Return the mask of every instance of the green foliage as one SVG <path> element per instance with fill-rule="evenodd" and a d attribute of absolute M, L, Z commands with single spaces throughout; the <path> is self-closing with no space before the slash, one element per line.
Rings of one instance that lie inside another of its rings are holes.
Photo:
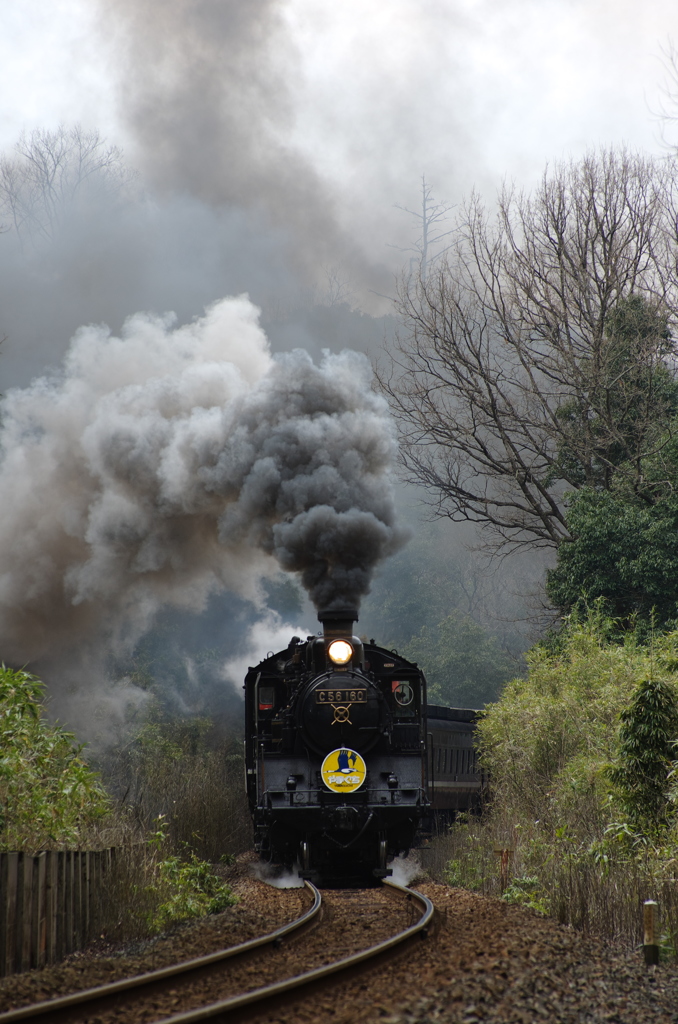
<path fill-rule="evenodd" d="M 428 683 L 428 698 L 430 702 L 451 706 L 462 706 L 480 707 L 489 701 L 495 700 L 503 684 L 516 672 L 517 664 L 502 651 L 496 639 L 468 617 L 451 614 L 433 627 L 426 626 L 400 651 L 409 659 L 418 663 L 425 672 Z"/>
<path fill-rule="evenodd" d="M 481 891 L 484 883 L 483 858 L 486 854 L 477 831 L 470 820 L 470 816 L 462 813 L 448 829 L 445 838 L 451 844 L 453 855 L 445 860 L 442 873 L 444 881 L 450 886 L 468 889 L 472 891 Z M 490 856 L 494 855 L 490 849 Z"/>
<path fill-rule="evenodd" d="M 550 901 L 539 878 L 535 876 L 522 876 L 513 878 L 501 896 L 504 901 L 531 909 L 540 914 L 548 915 L 550 907 Z"/>
<path fill-rule="evenodd" d="M 531 818 L 556 825 L 574 806 L 580 810 L 580 825 L 587 821 L 585 807 L 591 812 L 590 830 L 597 829 L 600 803 L 610 788 L 602 769 L 615 756 L 618 716 L 627 704 L 636 685 L 650 671 L 650 653 L 630 641 L 625 647 L 602 639 L 610 624 L 593 612 L 586 622 L 573 622 L 562 634 L 557 652 L 538 646 L 528 654 L 528 677 L 508 682 L 499 701 L 488 708 L 478 727 L 484 763 L 491 775 L 497 800 Z"/>
<path fill-rule="evenodd" d="M 645 679 L 639 684 L 628 707 L 620 713 L 619 750 L 615 764 L 607 772 L 616 790 L 619 800 L 631 823 L 639 832 L 650 833 L 667 823 L 671 811 L 669 774 L 675 754 L 675 744 L 678 737 L 678 701 L 674 685 L 660 679 Z"/>
<path fill-rule="evenodd" d="M 214 873 L 210 864 L 197 858 L 192 852 L 185 861 L 173 855 L 159 862 L 153 888 L 160 901 L 150 921 L 150 932 L 159 932 L 175 922 L 217 913 L 236 903 L 237 899 L 228 885 Z"/>
<path fill-rule="evenodd" d="M 503 897 L 579 927 L 625 938 L 633 946 L 639 941 L 639 901 L 653 897 L 661 903 L 668 956 L 673 936 L 678 934 L 678 899 L 676 859 L 678 844 L 678 701 L 675 684 L 678 671 L 678 630 L 656 635 L 652 645 L 643 645 L 630 633 L 620 644 L 617 625 L 593 608 L 584 620 L 571 619 L 551 646 L 539 645 L 528 654 L 528 678 L 509 681 L 499 701 L 487 708 L 479 724 L 482 764 L 490 771 L 491 789 L 489 807 L 482 817 L 454 827 L 438 841 L 445 863 L 437 876 L 500 896 L 500 871 L 495 849 L 511 849 L 509 886 Z"/>
<path fill-rule="evenodd" d="M 467 859 L 463 860 L 460 858 L 452 858 L 447 862 L 444 875 L 444 879 L 448 885 L 458 888 L 465 888 L 471 891 L 479 891 L 482 887 L 482 874 L 477 865 L 473 863 L 469 863 Z"/>
<path fill-rule="evenodd" d="M 150 933 L 156 933 L 177 922 L 217 913 L 238 902 L 231 888 L 214 873 L 211 864 L 198 858 L 193 852 L 188 852 L 183 858 L 175 855 L 163 856 L 168 837 L 168 826 L 162 815 L 156 821 L 154 830 L 149 837 L 148 844 L 154 852 L 153 876 L 148 888 L 152 909 L 148 922 Z"/>
<path fill-rule="evenodd" d="M 554 605 L 566 613 L 583 606 L 587 600 L 602 599 L 608 613 L 630 626 L 641 625 L 647 630 L 653 618 L 657 628 L 669 628 L 678 615 L 678 499 L 671 497 L 654 504 L 629 500 L 619 494 L 585 488 L 571 496 L 568 512 L 568 525 L 574 537 L 573 542 L 564 542 L 558 550 L 558 565 L 547 573 L 547 593 Z"/>
<path fill-rule="evenodd" d="M 43 717 L 44 685 L 28 672 L 8 669 L 3 665 L 0 669 L 0 849 L 33 851 L 62 845 L 77 846 L 84 842 L 88 832 L 109 811 L 109 801 L 98 779 L 81 756 L 82 746 L 77 745 L 73 736 L 56 725 L 49 725 Z"/>
<path fill-rule="evenodd" d="M 678 380 L 666 357 L 674 351 L 666 314 L 640 295 L 631 295 L 620 300 L 607 316 L 605 344 L 600 354 L 600 365 L 591 369 L 592 388 L 577 403 L 565 402 L 558 413 L 566 427 L 559 455 L 561 477 L 579 489 L 568 497 L 567 526 L 571 539 L 559 545 L 557 566 L 547 574 L 547 592 L 554 605 L 566 614 L 586 602 L 602 599 L 609 614 L 621 620 L 627 628 L 647 629 L 653 613 L 656 627 L 670 628 L 678 614 L 678 457 L 676 435 L 678 404 Z M 592 438 L 590 450 L 577 439 L 582 430 Z"/>

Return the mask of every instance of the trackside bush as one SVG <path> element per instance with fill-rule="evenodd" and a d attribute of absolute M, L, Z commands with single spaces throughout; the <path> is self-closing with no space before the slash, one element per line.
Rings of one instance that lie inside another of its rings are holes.
<path fill-rule="evenodd" d="M 592 619 L 584 623 L 573 623 L 562 641 L 562 649 L 554 653 L 538 646 L 528 654 L 528 676 L 508 683 L 499 702 L 489 705 L 478 729 L 483 761 L 492 779 L 495 804 L 514 816 L 541 823 L 542 830 L 554 830 L 574 816 L 578 833 L 596 835 L 604 817 L 603 808 L 611 788 L 604 769 L 616 756 L 619 719 L 640 681 L 649 675 L 651 657 L 647 649 L 630 642 L 624 646 L 604 641 L 605 623 Z M 673 639 L 678 650 L 678 635 Z"/>
<path fill-rule="evenodd" d="M 109 801 L 96 773 L 92 771 L 81 756 L 82 748 L 70 733 L 44 719 L 44 686 L 37 678 L 24 671 L 16 671 L 1 665 L 0 670 L 0 849 L 5 850 L 22 850 L 30 852 L 48 848 L 82 845 L 90 832 L 109 810 Z"/>
<path fill-rule="evenodd" d="M 150 863 L 150 877 L 147 888 L 152 908 L 148 916 L 149 932 L 154 933 L 164 930 L 173 923 L 217 913 L 238 902 L 231 889 L 214 871 L 211 864 L 198 858 L 194 852 L 186 850 L 185 856 L 167 855 L 167 823 L 161 815 L 156 822 L 156 828 L 149 840 L 149 847 L 153 851 Z"/>
<path fill-rule="evenodd" d="M 233 894 L 231 888 L 214 873 L 210 864 L 197 858 L 192 852 L 185 861 L 175 855 L 157 863 L 156 876 L 151 886 L 161 901 L 150 919 L 150 932 L 161 931 L 175 922 L 217 913 L 236 903 L 237 899 Z"/>
<path fill-rule="evenodd" d="M 499 701 L 488 706 L 479 725 L 481 760 L 491 779 L 490 807 L 481 819 L 470 818 L 452 826 L 435 844 L 428 863 L 439 876 L 490 894 L 500 895 L 498 850 L 510 850 L 510 876 L 505 898 L 550 914 L 563 922 L 638 943 L 642 900 L 659 899 L 669 945 L 678 937 L 678 713 L 678 631 L 658 635 L 649 647 L 628 636 L 622 644 L 614 624 L 594 612 L 584 621 L 571 620 L 555 644 L 535 647 L 528 655 L 528 677 L 508 682 Z"/>

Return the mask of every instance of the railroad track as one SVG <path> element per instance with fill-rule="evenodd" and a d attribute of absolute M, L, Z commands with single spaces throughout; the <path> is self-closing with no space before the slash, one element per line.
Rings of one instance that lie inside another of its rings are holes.
<path fill-rule="evenodd" d="M 17 1024 L 21 1022 L 40 1024 L 67 1024 L 100 1016 L 111 1011 L 131 1010 L 139 1002 L 184 986 L 220 973 L 237 959 L 255 956 L 267 947 L 279 948 L 286 941 L 301 934 L 320 920 L 323 903 L 320 892 L 307 881 L 306 886 L 312 897 L 312 905 L 299 918 L 269 934 L 234 947 L 142 975 L 21 1008 L 0 1014 L 0 1024 Z M 417 938 L 426 936 L 433 920 L 434 908 L 430 900 L 417 892 L 385 879 L 383 892 L 419 908 L 421 912 L 418 920 L 385 939 L 359 951 L 275 982 L 202 1005 L 197 1008 L 167 1016 L 160 1011 L 155 1024 L 194 1024 L 198 1022 L 243 1020 L 297 993 L 301 995 L 331 978 L 347 979 L 376 960 L 392 955 Z"/>

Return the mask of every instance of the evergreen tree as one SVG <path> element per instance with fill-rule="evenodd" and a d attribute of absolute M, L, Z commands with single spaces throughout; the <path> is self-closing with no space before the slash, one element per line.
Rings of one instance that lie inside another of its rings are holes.
<path fill-rule="evenodd" d="M 652 620 L 656 628 L 669 628 L 678 616 L 678 499 L 671 497 L 653 504 L 609 492 L 585 488 L 571 498 L 568 514 L 568 523 L 575 539 L 560 546 L 556 567 L 547 571 L 546 591 L 553 604 L 566 615 L 598 600 L 602 602 L 602 610 L 619 621 L 623 627 L 639 629 L 641 635 L 649 630 Z"/>
<path fill-rule="evenodd" d="M 614 786 L 621 804 L 628 816 L 631 824 L 640 832 L 650 832 L 667 823 L 670 816 L 669 787 L 669 773 L 674 755 L 674 744 L 678 735 L 678 701 L 674 687 L 663 680 L 646 679 L 639 684 L 629 706 L 620 713 L 619 748 L 617 762 L 607 772 Z"/>

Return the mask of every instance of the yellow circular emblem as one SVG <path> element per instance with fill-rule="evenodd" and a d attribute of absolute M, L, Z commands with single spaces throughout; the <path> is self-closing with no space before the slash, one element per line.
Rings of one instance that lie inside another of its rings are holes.
<path fill-rule="evenodd" d="M 349 748 L 343 747 L 334 750 L 325 757 L 321 767 L 321 773 L 323 781 L 330 790 L 336 793 L 352 793 L 359 789 L 366 777 L 366 766 L 362 756 Z"/>

